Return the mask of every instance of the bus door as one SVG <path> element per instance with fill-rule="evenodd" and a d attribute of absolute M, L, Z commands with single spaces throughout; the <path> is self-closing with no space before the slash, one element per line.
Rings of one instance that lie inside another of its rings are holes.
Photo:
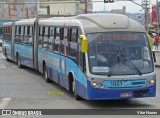
<path fill-rule="evenodd" d="M 66 88 L 67 88 L 67 82 L 66 67 L 66 58 L 67 54 L 68 40 L 67 39 L 69 34 L 68 31 L 69 33 L 69 28 L 62 28 L 61 32 L 62 30 L 62 35 L 61 33 L 63 41 L 62 39 L 61 41 L 61 46 L 60 51 L 61 49 L 60 65 L 60 71 L 61 73 L 60 78 L 60 85 L 61 85 Z"/>
<path fill-rule="evenodd" d="M 25 49 L 24 47 L 24 52 L 23 52 L 25 56 L 25 65 L 29 67 L 33 68 L 33 26 L 25 26 L 25 31 L 26 31 L 24 35 L 24 43 Z"/>

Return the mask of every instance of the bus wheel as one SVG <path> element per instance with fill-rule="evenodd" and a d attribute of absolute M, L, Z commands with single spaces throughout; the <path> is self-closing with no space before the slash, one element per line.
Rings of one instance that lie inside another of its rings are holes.
<path fill-rule="evenodd" d="M 44 66 L 44 77 L 45 81 L 49 83 L 50 81 L 51 83 L 51 81 L 48 76 L 48 73 L 47 68 L 48 67 Z"/>
<path fill-rule="evenodd" d="M 17 55 L 17 64 L 19 68 L 23 68 L 22 67 L 21 61 L 19 55 Z"/>
<path fill-rule="evenodd" d="M 10 61 L 9 60 L 7 56 L 7 52 L 5 48 L 5 53 L 6 61 Z"/>
<path fill-rule="evenodd" d="M 75 79 L 73 79 L 72 86 L 72 92 L 74 93 L 74 97 L 76 100 L 80 100 L 81 98 L 77 95 L 76 90 L 76 84 Z"/>

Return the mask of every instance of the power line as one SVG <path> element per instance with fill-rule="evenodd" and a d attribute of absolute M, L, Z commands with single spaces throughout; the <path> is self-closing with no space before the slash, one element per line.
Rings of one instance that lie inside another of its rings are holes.
<path fill-rule="evenodd" d="M 139 4 L 131 0 L 130 0 L 131 2 L 141 7 L 143 6 Z"/>

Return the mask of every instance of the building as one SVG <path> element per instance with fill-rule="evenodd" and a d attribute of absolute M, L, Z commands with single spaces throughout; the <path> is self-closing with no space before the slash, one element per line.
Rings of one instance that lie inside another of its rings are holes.
<path fill-rule="evenodd" d="M 111 13 L 116 14 L 121 14 L 125 15 L 126 13 L 126 7 L 124 5 L 122 9 L 115 9 L 111 10 Z"/>
<path fill-rule="evenodd" d="M 91 13 L 92 11 L 92 1 L 90 0 L 6 0 L 0 0 L 0 19 L 7 19 L 16 20 L 28 18 L 39 17 L 44 17 L 61 16 L 70 16 L 87 13 Z"/>
<path fill-rule="evenodd" d="M 30 18 L 37 17 L 37 0 L 20 0 L 22 1 L 18 0 L 0 0 L 0 19 L 4 19 L 17 20 L 26 18 Z"/>
<path fill-rule="evenodd" d="M 84 0 L 40 0 L 38 3 L 37 1 L 38 5 L 38 15 L 39 17 L 56 16 L 72 16 L 80 14 L 88 13 L 92 12 L 92 4 L 91 0 L 86 0 L 88 1 Z"/>
<path fill-rule="evenodd" d="M 48 15 L 48 16 L 52 15 L 53 16 L 59 16 L 72 15 L 76 15 L 78 11 L 77 8 L 78 10 L 78 1 L 76 0 L 72 1 L 58 0 L 60 1 L 54 0 L 40 0 L 40 2 L 38 2 L 38 16 L 40 17 L 44 17 Z"/>

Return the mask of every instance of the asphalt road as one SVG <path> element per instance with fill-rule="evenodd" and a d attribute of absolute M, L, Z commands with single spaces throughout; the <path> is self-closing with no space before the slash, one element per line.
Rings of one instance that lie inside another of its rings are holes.
<path fill-rule="evenodd" d="M 42 75 L 36 71 L 25 67 L 21 69 L 19 69 L 15 63 L 11 62 L 6 62 L 5 58 L 1 53 L 0 55 L 0 109 L 99 109 L 103 108 L 108 109 L 131 109 L 160 109 L 160 96 L 159 92 L 160 88 L 160 78 L 160 69 L 156 67 L 157 79 L 157 97 L 153 98 L 133 99 L 125 101 L 120 100 L 120 101 L 115 100 L 105 101 L 84 101 L 86 100 L 76 101 L 73 96 L 73 95 L 58 85 L 52 82 L 53 83 L 46 83 L 43 79 Z M 59 93 L 50 95 L 47 93 L 55 91 L 53 92 L 58 91 Z M 93 118 L 97 116 L 92 116 Z M 63 117 L 67 117 L 69 116 L 65 116 Z"/>

